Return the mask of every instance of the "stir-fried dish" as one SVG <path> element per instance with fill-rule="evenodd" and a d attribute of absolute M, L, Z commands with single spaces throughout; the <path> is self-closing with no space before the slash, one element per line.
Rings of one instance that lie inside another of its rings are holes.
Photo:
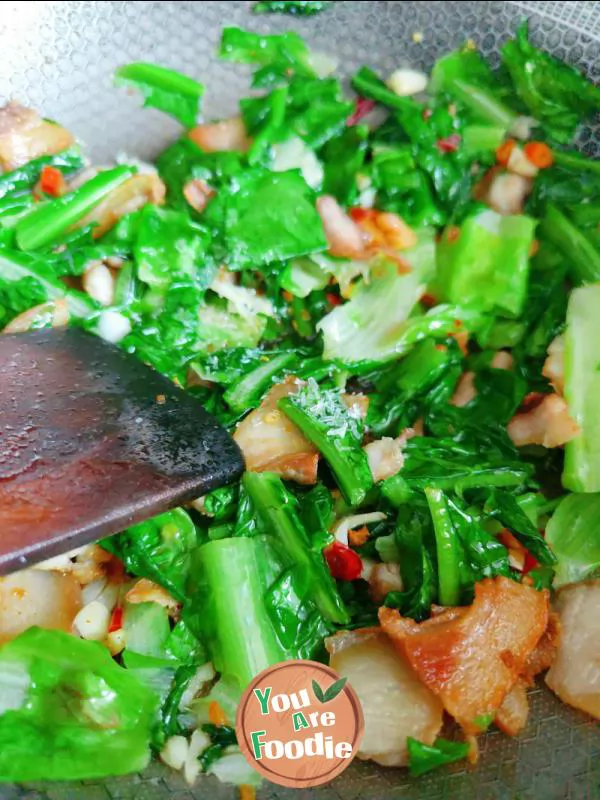
<path fill-rule="evenodd" d="M 13 101 L 0 111 L 0 324 L 5 334 L 52 326 L 79 325 L 143 360 L 198 398 L 234 434 L 248 468 L 241 481 L 88 547 L 0 580 L 0 779 L 12 781 L 94 778 L 140 771 L 155 753 L 192 784 L 203 771 L 233 783 L 251 785 L 258 779 L 237 747 L 234 726 L 240 694 L 259 671 L 285 659 L 323 660 L 348 679 L 361 700 L 366 726 L 359 757 L 421 773 L 459 759 L 477 760 L 477 739 L 492 725 L 515 737 L 527 727 L 529 689 L 539 675 L 561 700 L 600 719 L 600 411 L 600 164 L 573 148 L 579 124 L 600 108 L 600 90 L 576 71 L 530 44 L 526 23 L 501 49 L 501 67 L 492 69 L 471 42 L 437 61 L 430 75 L 403 67 L 382 78 L 366 66 L 352 77 L 353 96 L 335 78 L 332 58 L 312 53 L 296 33 L 262 36 L 235 28 L 224 29 L 220 56 L 253 67 L 252 90 L 233 119 L 198 123 L 204 86 L 157 64 L 135 63 L 118 69 L 116 80 L 180 121 L 184 133 L 149 165 L 120 157 L 115 165 L 90 165 L 68 130 Z"/>

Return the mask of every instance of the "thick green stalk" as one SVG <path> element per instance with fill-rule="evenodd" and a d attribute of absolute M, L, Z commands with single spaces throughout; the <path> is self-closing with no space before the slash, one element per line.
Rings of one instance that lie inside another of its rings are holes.
<path fill-rule="evenodd" d="M 59 198 L 42 204 L 34 211 L 26 216 L 16 227 L 16 239 L 18 247 L 22 250 L 33 250 L 50 244 L 66 232 L 104 199 L 107 195 L 135 173 L 133 168 L 126 166 L 120 166 L 113 169 L 103 171 L 85 183 L 78 189 Z"/>
<path fill-rule="evenodd" d="M 369 98 L 389 107 L 399 110 L 405 110 L 408 106 L 412 108 L 415 104 L 413 100 L 399 96 L 389 89 L 374 71 L 364 66 L 356 73 L 352 79 L 352 86 L 359 95 Z"/>
<path fill-rule="evenodd" d="M 278 641 L 264 607 L 260 540 L 255 538 L 237 537 L 212 541 L 200 547 L 195 553 L 193 570 L 201 572 L 203 606 L 201 615 L 215 668 L 228 679 L 233 679 L 242 691 L 254 677 L 266 667 L 285 659 L 285 651 Z"/>
<path fill-rule="evenodd" d="M 578 170 L 586 172 L 600 173 L 600 161 L 576 152 L 565 152 L 558 150 L 553 150 L 553 155 L 554 163 L 567 169 Z"/>
<path fill-rule="evenodd" d="M 309 536 L 298 514 L 297 501 L 285 487 L 281 479 L 276 474 L 246 472 L 243 478 L 243 485 L 251 499 L 255 513 L 264 532 L 274 538 L 278 545 L 277 552 L 285 555 L 285 559 L 289 562 L 289 568 L 302 573 L 303 577 L 302 584 L 310 587 L 308 595 L 326 619 L 339 624 L 347 624 L 348 618 L 346 610 L 321 554 L 312 549 Z"/>
<path fill-rule="evenodd" d="M 463 146 L 466 153 L 473 156 L 485 153 L 493 153 L 502 143 L 506 133 L 506 128 L 499 125 L 467 125 L 463 132 Z"/>
<path fill-rule="evenodd" d="M 353 507 L 358 506 L 362 503 L 373 483 L 372 477 L 366 456 L 359 443 L 349 440 L 349 436 L 334 436 L 326 424 L 320 421 L 298 405 L 290 398 L 282 398 L 277 405 L 287 416 L 317 448 L 326 460 L 334 474 L 339 487 L 346 501 Z"/>
<path fill-rule="evenodd" d="M 460 542 L 450 518 L 444 494 L 441 490 L 427 487 L 425 493 L 431 514 L 434 526 L 438 564 L 438 577 L 439 583 L 438 594 L 440 604 L 444 606 L 454 606 L 459 604 L 461 591 L 461 562 L 462 556 Z"/>
<path fill-rule="evenodd" d="M 565 445 L 565 463 L 563 477 L 564 486 L 574 492 L 600 492 L 600 407 L 598 401 L 600 394 L 600 372 L 598 368 L 600 361 L 600 283 L 575 289 L 570 296 L 567 314 L 567 327 L 565 337 L 565 396 L 571 416 L 579 426 L 580 434 Z"/>
<path fill-rule="evenodd" d="M 600 253 L 589 238 L 581 231 L 554 205 L 548 204 L 545 215 L 540 225 L 540 234 L 558 248 L 569 262 L 573 276 L 580 282 L 591 282 L 600 280 Z"/>

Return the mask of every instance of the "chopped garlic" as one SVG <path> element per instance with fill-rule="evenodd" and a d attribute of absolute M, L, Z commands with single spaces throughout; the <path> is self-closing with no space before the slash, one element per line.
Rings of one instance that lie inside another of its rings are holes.
<path fill-rule="evenodd" d="M 391 74 L 386 81 L 387 86 L 396 94 L 401 97 L 414 95 L 424 91 L 427 87 L 428 83 L 428 78 L 424 73 L 410 69 L 398 69 Z"/>
<path fill-rule="evenodd" d="M 95 600 L 83 607 L 76 616 L 73 622 L 74 630 L 78 633 L 80 637 L 86 640 L 101 641 L 105 639 L 107 635 L 110 621 L 111 613 L 101 601 Z"/>
<path fill-rule="evenodd" d="M 508 132 L 515 137 L 522 140 L 527 140 L 531 138 L 533 128 L 538 125 L 537 121 L 532 117 L 526 116 L 518 116 L 512 123 Z"/>
<path fill-rule="evenodd" d="M 189 743 L 189 747 L 183 768 L 183 775 L 186 782 L 189 786 L 193 786 L 200 773 L 201 768 L 197 757 L 212 743 L 209 737 L 204 731 L 197 729 L 192 735 Z"/>
<path fill-rule="evenodd" d="M 189 745 L 185 737 L 177 735 L 169 738 L 162 749 L 159 754 L 160 759 L 171 768 L 178 771 L 182 769 L 186 761 L 189 749 Z"/>
<path fill-rule="evenodd" d="M 315 189 L 319 189 L 322 185 L 324 174 L 323 166 L 314 153 L 299 137 L 293 137 L 284 142 L 273 145 L 273 152 L 274 156 L 271 167 L 274 172 L 281 172 L 293 169 L 299 169 L 308 185 Z"/>
<path fill-rule="evenodd" d="M 183 710 L 189 708 L 195 697 L 203 686 L 214 679 L 216 674 L 213 666 L 211 662 L 207 663 L 199 667 L 195 674 L 191 679 L 181 697 L 178 709 Z"/>
<path fill-rule="evenodd" d="M 84 289 L 90 297 L 103 306 L 109 306 L 113 303 L 115 287 L 115 283 L 109 268 L 101 261 L 96 260 L 90 263 L 83 276 L 82 283 Z"/>
<path fill-rule="evenodd" d="M 124 315 L 112 309 L 108 309 L 101 312 L 99 316 L 96 331 L 101 338 L 110 343 L 118 343 L 131 332 L 131 323 Z"/>
<path fill-rule="evenodd" d="M 520 175 L 526 178 L 534 178 L 538 173 L 538 169 L 529 159 L 521 147 L 515 146 L 511 151 L 507 165 L 508 170 L 513 173 Z"/>

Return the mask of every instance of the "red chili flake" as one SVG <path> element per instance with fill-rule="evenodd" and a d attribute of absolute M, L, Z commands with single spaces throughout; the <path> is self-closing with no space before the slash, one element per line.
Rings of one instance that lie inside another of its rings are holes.
<path fill-rule="evenodd" d="M 460 328 L 462 325 L 462 321 L 457 319 L 455 320 L 454 321 L 454 325 L 456 328 Z"/>
<path fill-rule="evenodd" d="M 121 629 L 123 626 L 123 606 L 117 606 L 113 611 L 108 630 L 109 633 L 111 633 Z"/>
<path fill-rule="evenodd" d="M 374 100 L 369 99 L 362 97 L 358 97 L 355 106 L 355 111 L 347 118 L 347 126 L 353 126 L 357 124 L 374 109 L 376 104 Z"/>
<path fill-rule="evenodd" d="M 438 303 L 437 299 L 433 295 L 429 293 L 424 293 L 421 298 L 421 303 L 428 309 L 433 307 Z"/>
<path fill-rule="evenodd" d="M 342 300 L 339 295 L 329 292 L 326 293 L 326 298 L 329 304 L 333 306 L 337 306 L 341 304 Z"/>
<path fill-rule="evenodd" d="M 363 567 L 362 561 L 359 555 L 349 547 L 341 543 L 336 541 L 324 550 L 324 555 L 332 575 L 335 579 L 349 581 L 357 580 L 361 575 Z"/>
<path fill-rule="evenodd" d="M 360 223 L 373 216 L 373 210 L 359 207 L 354 207 L 349 210 L 349 215 L 354 222 Z"/>
<path fill-rule="evenodd" d="M 432 109 L 427 108 L 423 110 L 422 114 L 422 118 L 426 121 L 430 119 L 433 113 Z"/>
<path fill-rule="evenodd" d="M 539 562 L 533 557 L 529 551 L 526 551 L 525 556 L 524 562 L 522 570 L 522 574 L 526 575 L 539 566 Z"/>
<path fill-rule="evenodd" d="M 440 152 L 447 153 L 455 152 L 459 148 L 461 141 L 461 136 L 457 134 L 453 134 L 443 139 L 439 139 L 436 144 Z"/>

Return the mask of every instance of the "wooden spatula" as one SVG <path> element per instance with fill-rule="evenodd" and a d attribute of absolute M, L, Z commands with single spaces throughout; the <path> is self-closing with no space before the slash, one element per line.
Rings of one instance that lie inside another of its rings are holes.
<path fill-rule="evenodd" d="M 243 470 L 242 454 L 228 433 L 204 409 L 199 402 L 152 369 L 95 336 L 73 329 L 0 336 L 0 572 L 7 572 L 87 544 L 235 480 Z"/>

